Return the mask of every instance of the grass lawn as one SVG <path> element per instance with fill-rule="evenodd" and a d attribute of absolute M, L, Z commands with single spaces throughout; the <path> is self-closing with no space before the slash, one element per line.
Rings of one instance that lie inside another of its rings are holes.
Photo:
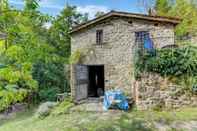
<path fill-rule="evenodd" d="M 136 131 L 149 131 L 156 130 L 152 123 L 157 122 L 163 121 L 162 122 L 167 125 L 175 121 L 197 121 L 197 108 L 186 108 L 178 111 L 164 111 L 160 112 L 150 111 L 133 111 L 127 112 L 111 111 L 102 113 L 100 112 L 75 112 L 54 116 L 49 116 L 42 120 L 35 117 L 33 111 L 22 112 L 17 114 L 8 120 L 0 121 L 0 131 Z"/>

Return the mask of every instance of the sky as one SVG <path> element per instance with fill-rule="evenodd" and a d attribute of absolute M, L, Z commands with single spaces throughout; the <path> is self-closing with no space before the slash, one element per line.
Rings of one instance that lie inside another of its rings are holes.
<path fill-rule="evenodd" d="M 94 18 L 95 13 L 99 11 L 108 12 L 111 10 L 122 11 L 136 13 L 144 13 L 145 11 L 145 10 L 140 2 L 140 0 L 42 0 L 38 3 L 40 4 L 40 8 L 39 10 L 44 13 L 54 16 L 58 15 L 61 10 L 63 9 L 66 4 L 66 3 L 77 6 L 77 11 L 81 12 L 82 13 L 88 13 L 90 18 Z M 9 0 L 10 5 L 16 8 L 21 9 L 23 8 L 23 0 Z"/>

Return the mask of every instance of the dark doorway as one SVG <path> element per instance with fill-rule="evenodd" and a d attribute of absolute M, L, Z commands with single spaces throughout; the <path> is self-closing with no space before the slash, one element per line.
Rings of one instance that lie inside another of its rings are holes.
<path fill-rule="evenodd" d="M 103 65 L 100 65 L 96 66 L 88 66 L 89 74 L 89 80 L 88 93 L 88 97 L 99 97 L 104 95 L 104 67 Z"/>

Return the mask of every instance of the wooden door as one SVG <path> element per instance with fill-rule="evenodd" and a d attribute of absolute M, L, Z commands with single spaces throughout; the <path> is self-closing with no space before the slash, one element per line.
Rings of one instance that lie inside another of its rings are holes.
<path fill-rule="evenodd" d="M 77 65 L 75 66 L 76 78 L 75 76 L 76 80 L 76 101 L 78 102 L 87 98 L 88 96 L 88 87 L 89 79 L 88 70 L 88 66 L 84 65 Z"/>

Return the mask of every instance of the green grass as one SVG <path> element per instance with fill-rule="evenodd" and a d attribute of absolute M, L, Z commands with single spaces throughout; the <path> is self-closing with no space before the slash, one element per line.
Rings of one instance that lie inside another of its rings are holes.
<path fill-rule="evenodd" d="M 164 120 L 167 124 L 177 120 L 181 121 L 185 121 L 196 120 L 197 122 L 197 108 L 186 108 L 179 111 L 164 111 L 160 112 L 152 111 L 140 111 L 120 112 L 122 113 L 116 112 L 97 113 L 95 112 L 75 112 L 58 115 L 54 116 L 54 115 L 49 116 L 42 120 L 41 120 L 33 116 L 34 109 L 28 112 L 23 112 L 19 113 L 8 120 L 4 121 L 0 121 L 0 131 L 117 131 L 132 131 L 130 130 L 148 131 L 155 130 L 151 122 L 157 121 Z"/>
<path fill-rule="evenodd" d="M 133 116 L 132 117 L 142 118 L 145 119 L 149 119 L 149 120 L 151 119 L 155 121 L 156 121 L 162 118 L 165 119 L 173 121 L 180 120 L 182 121 L 195 120 L 197 121 L 197 108 L 183 108 L 183 109 L 167 111 L 134 111 L 129 114 Z"/>
<path fill-rule="evenodd" d="M 21 120 L 25 120 L 26 118 L 30 118 L 34 113 L 35 108 L 31 108 L 28 110 L 26 110 L 22 112 L 17 112 L 19 113 L 14 114 L 8 119 L 1 119 L 0 122 L 0 128 L 2 124 L 3 125 L 10 123 L 13 123 Z"/>

